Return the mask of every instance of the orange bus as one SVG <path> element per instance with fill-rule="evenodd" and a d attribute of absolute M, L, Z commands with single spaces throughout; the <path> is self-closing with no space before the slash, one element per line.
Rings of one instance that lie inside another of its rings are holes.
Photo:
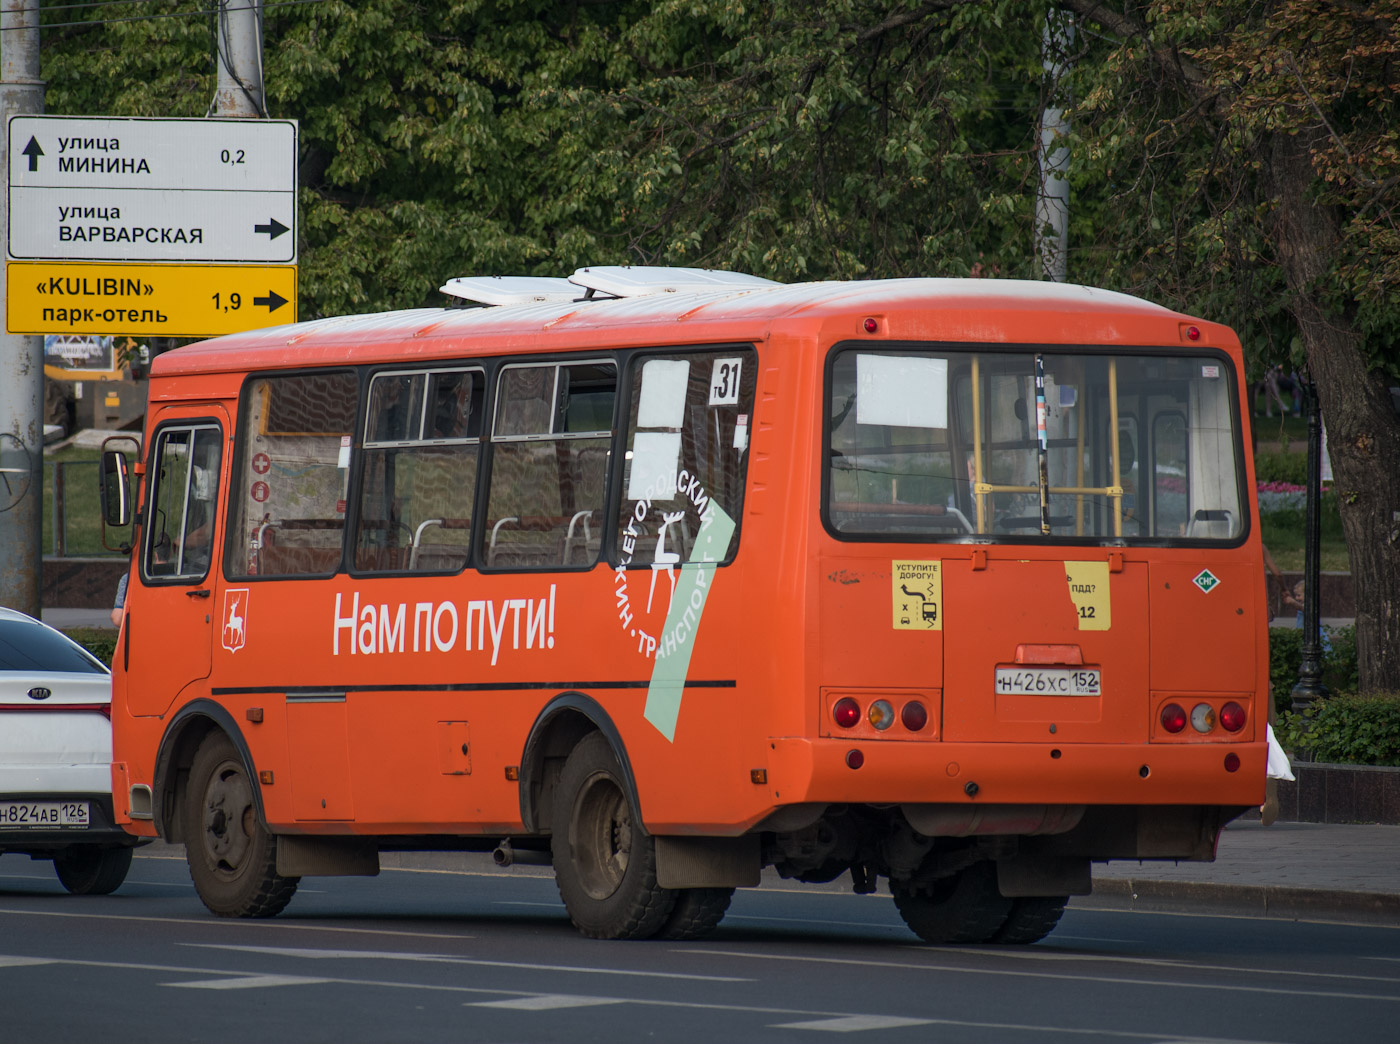
<path fill-rule="evenodd" d="M 119 454 L 104 459 L 104 511 L 115 524 L 134 511 L 140 526 L 113 678 L 115 816 L 128 831 L 184 844 L 200 898 L 220 916 L 271 916 L 286 906 L 302 875 L 375 874 L 385 849 L 455 849 L 552 864 L 569 918 L 587 936 L 692 938 L 718 924 L 736 887 L 757 885 L 763 867 L 805 883 L 849 875 L 857 893 L 885 879 L 904 920 L 930 942 L 1033 942 L 1053 929 L 1070 895 L 1089 893 L 1095 859 L 1211 859 L 1222 825 L 1264 797 L 1268 684 L 1266 613 L 1239 342 L 1229 329 L 1115 292 L 1031 281 L 922 279 L 784 285 L 728 272 L 620 267 L 581 269 L 568 279 L 471 277 L 446 284 L 455 306 L 326 319 L 222 337 L 159 356 L 152 367 L 145 457 L 129 477 Z"/>

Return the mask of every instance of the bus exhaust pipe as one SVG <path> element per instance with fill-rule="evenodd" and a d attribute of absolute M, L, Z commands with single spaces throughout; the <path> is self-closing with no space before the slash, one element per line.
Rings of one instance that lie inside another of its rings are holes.
<path fill-rule="evenodd" d="M 526 849 L 515 849 L 509 840 L 504 840 L 492 851 L 492 857 L 495 864 L 501 867 L 506 867 L 516 864 L 539 865 L 552 865 L 552 853 L 546 850 Z"/>

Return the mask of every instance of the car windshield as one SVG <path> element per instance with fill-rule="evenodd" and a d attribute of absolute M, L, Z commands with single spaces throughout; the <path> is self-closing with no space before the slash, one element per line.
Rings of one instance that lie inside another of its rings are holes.
<path fill-rule="evenodd" d="M 102 663 L 82 648 L 59 633 L 33 622 L 10 619 L 0 621 L 0 670 L 10 671 L 97 674 L 109 673 Z"/>

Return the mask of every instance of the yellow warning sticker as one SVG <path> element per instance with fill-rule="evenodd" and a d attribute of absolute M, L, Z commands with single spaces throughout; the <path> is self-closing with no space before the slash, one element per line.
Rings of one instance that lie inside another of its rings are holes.
<path fill-rule="evenodd" d="M 1106 631 L 1111 629 L 1111 607 L 1109 581 L 1109 568 L 1107 562 L 1065 561 L 1066 580 L 1077 616 L 1079 630 Z"/>
<path fill-rule="evenodd" d="M 941 561 L 895 561 L 892 565 L 893 628 L 898 629 L 923 630 L 942 630 Z"/>

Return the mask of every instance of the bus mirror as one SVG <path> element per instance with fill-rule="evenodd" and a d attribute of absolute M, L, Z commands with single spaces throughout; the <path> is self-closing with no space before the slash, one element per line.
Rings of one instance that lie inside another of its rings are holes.
<path fill-rule="evenodd" d="M 106 449 L 102 454 L 99 472 L 99 490 L 105 526 L 124 527 L 130 524 L 132 519 L 129 472 L 126 458 L 120 451 Z"/>

